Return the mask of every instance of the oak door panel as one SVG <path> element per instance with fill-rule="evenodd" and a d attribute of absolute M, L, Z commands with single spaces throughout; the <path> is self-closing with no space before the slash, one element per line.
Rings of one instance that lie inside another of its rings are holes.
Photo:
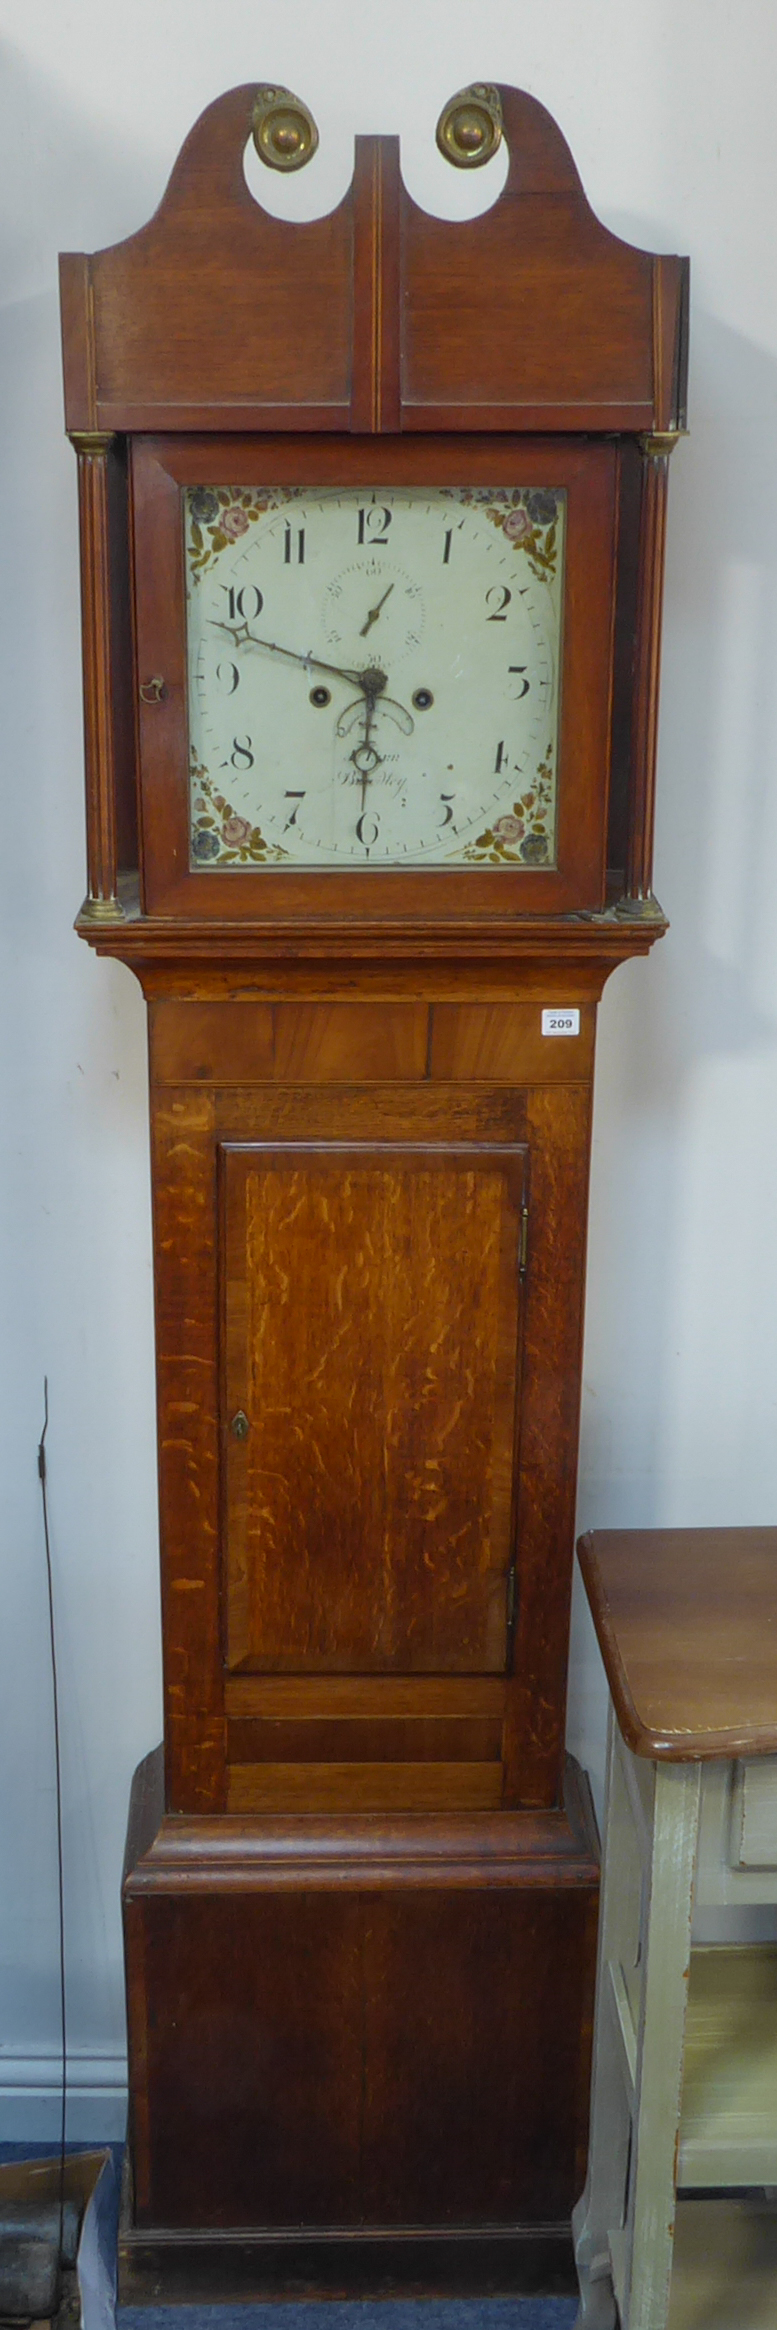
<path fill-rule="evenodd" d="M 396 1143 L 225 1146 L 222 1156 L 225 1304 L 227 1661 L 230 1667 L 343 1672 L 504 1671 L 506 1660 L 506 1579 L 512 1558 L 521 1240 L 526 1151 L 516 1145 L 412 1149 Z M 248 1428 L 236 1439 L 228 1420 L 242 1413 Z"/>

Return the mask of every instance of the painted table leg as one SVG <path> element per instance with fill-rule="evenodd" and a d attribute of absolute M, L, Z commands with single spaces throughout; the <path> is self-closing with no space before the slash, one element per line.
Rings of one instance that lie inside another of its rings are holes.
<path fill-rule="evenodd" d="M 613 1829 L 616 1789 L 616 1733 L 612 1708 L 609 1716 L 603 1862 L 601 1886 L 588 2174 L 585 2188 L 572 2219 L 581 2303 L 575 2330 L 614 2330 L 617 2318 L 611 2270 L 609 2231 L 623 2219 L 630 2119 L 629 2101 L 622 2077 L 617 2034 L 611 2011 L 608 1969 L 617 1947 L 622 1870 Z"/>
<path fill-rule="evenodd" d="M 700 1793 L 700 1765 L 657 1764 L 649 1886 L 645 1917 L 642 1988 L 628 2213 L 623 2330 L 664 2330 L 668 2314 L 676 2201 L 676 2152 L 681 2106 L 684 2044 Z"/>
<path fill-rule="evenodd" d="M 611 1713 L 610 1721 L 588 2180 L 572 2219 L 581 2296 L 577 2330 L 656 2330 L 665 2330 L 669 2300 L 675 2203 L 675 2153 L 681 2101 L 683 2053 L 700 1791 L 699 1765 L 638 1765 L 621 1742 Z"/>

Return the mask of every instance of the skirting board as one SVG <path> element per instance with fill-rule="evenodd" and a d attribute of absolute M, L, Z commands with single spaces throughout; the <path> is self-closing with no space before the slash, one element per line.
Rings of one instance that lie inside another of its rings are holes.
<path fill-rule="evenodd" d="M 0 2051 L 0 2142 L 57 2142 L 61 2117 L 61 2059 L 57 2053 Z M 67 2135 L 69 2142 L 98 2144 L 123 2141 L 126 2129 L 127 2105 L 127 2067 L 124 2053 L 72 2051 L 68 2059 L 67 2100 Z"/>

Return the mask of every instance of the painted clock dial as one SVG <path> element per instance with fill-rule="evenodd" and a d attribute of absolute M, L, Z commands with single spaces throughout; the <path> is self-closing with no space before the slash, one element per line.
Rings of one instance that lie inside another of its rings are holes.
<path fill-rule="evenodd" d="M 190 770 L 190 861 L 199 870 L 273 865 L 442 866 L 471 863 L 552 868 L 556 862 L 559 679 L 564 572 L 565 493 L 552 487 L 319 489 L 213 487 L 188 488 L 184 494 Z"/>

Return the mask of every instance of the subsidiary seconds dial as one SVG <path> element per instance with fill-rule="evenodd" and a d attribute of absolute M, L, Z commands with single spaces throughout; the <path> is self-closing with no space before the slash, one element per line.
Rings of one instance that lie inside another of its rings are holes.
<path fill-rule="evenodd" d="M 564 571 L 565 493 L 555 488 L 240 489 L 217 486 L 189 489 L 184 495 L 189 699 L 191 863 L 202 870 L 256 865 L 437 866 L 473 863 L 532 868 L 555 865 L 560 638 Z"/>

